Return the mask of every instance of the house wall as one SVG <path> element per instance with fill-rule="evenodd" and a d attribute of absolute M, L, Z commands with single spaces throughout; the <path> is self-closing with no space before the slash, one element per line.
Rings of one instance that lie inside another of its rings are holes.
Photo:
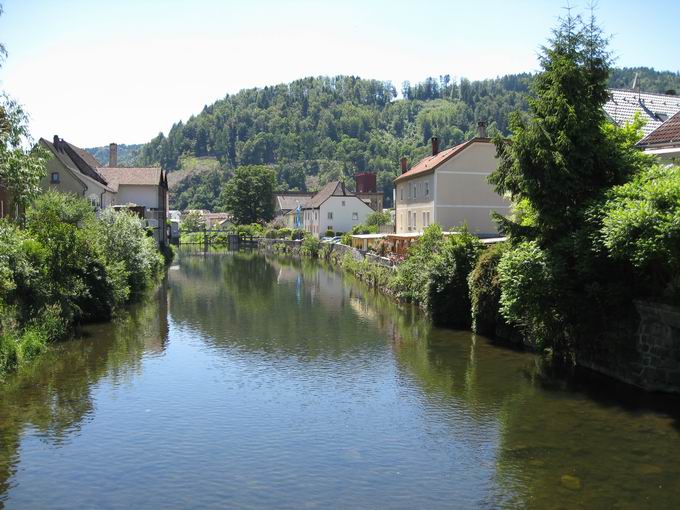
<path fill-rule="evenodd" d="M 435 182 L 434 173 L 429 173 L 397 184 L 396 189 L 396 233 L 422 232 L 427 225 L 434 223 L 434 190 Z"/>
<path fill-rule="evenodd" d="M 73 171 L 68 168 L 53 156 L 47 163 L 46 167 L 47 171 L 46 176 L 41 180 L 40 187 L 46 190 L 55 190 L 64 193 L 73 193 L 86 198 L 95 200 L 99 207 L 105 208 L 115 203 L 115 195 L 104 188 L 101 184 L 86 176 L 82 176 L 76 177 Z M 60 180 L 58 184 L 51 183 L 51 174 L 58 171 Z"/>
<path fill-rule="evenodd" d="M 349 232 L 355 226 L 364 223 L 368 215 L 372 213 L 373 209 L 356 196 L 332 196 L 321 205 L 318 225 L 320 236 L 324 236 L 326 231 L 330 227 L 335 232 Z M 329 213 L 332 213 L 332 219 L 328 218 Z"/>
<path fill-rule="evenodd" d="M 131 203 L 143 206 L 149 209 L 164 209 L 162 202 L 159 208 L 159 186 L 145 185 L 119 185 L 116 201 L 119 205 Z"/>
<path fill-rule="evenodd" d="M 510 202 L 505 198 L 497 194 L 486 179 L 497 166 L 495 145 L 487 142 L 479 142 L 471 145 L 436 169 L 434 173 L 397 183 L 396 190 L 396 211 L 397 233 L 422 232 L 424 225 L 422 213 L 431 211 L 431 223 L 438 223 L 445 230 L 455 229 L 466 223 L 472 232 L 482 235 L 497 235 L 497 227 L 491 218 L 491 213 L 495 211 L 504 215 L 509 213 Z M 430 193 L 425 195 L 425 182 L 429 183 Z M 409 212 L 412 216 L 411 227 L 408 221 Z M 409 185 L 411 189 L 411 198 L 408 197 Z M 415 212 L 415 225 L 412 219 Z M 414 197 L 413 185 L 416 186 Z"/>

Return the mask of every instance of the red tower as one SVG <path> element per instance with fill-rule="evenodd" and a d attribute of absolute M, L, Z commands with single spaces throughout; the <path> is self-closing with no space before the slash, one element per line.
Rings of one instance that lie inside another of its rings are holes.
<path fill-rule="evenodd" d="M 373 173 L 366 172 L 364 173 L 355 174 L 356 193 L 375 193 L 377 190 L 377 186 L 376 175 L 377 174 Z"/>

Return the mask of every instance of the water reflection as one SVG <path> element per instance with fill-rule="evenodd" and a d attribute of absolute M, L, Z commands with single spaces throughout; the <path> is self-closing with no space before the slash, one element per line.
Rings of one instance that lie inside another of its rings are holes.
<path fill-rule="evenodd" d="M 122 314 L 112 323 L 87 325 L 78 334 L 78 338 L 57 345 L 33 363 L 8 376 L 0 385 L 0 509 L 3 504 L 19 459 L 18 451 L 23 433 L 28 430 L 42 441 L 57 446 L 67 441 L 70 436 L 77 434 L 86 421 L 93 418 L 96 408 L 92 395 L 93 386 L 106 377 L 115 385 L 128 380 L 141 370 L 141 361 L 145 353 L 153 355 L 162 354 L 168 339 L 167 308 L 167 287 L 165 283 L 141 303 Z"/>
<path fill-rule="evenodd" d="M 158 295 L 112 325 L 89 326 L 80 340 L 68 342 L 8 379 L 0 391 L 0 506 L 27 507 L 58 506 L 299 508 L 303 507 L 392 508 L 677 508 L 680 496 L 679 400 L 631 392 L 627 387 L 603 387 L 603 382 L 553 373 L 532 355 L 496 346 L 483 337 L 435 328 L 414 309 L 400 306 L 347 277 L 308 261 L 266 257 L 253 253 L 183 253 Z"/>

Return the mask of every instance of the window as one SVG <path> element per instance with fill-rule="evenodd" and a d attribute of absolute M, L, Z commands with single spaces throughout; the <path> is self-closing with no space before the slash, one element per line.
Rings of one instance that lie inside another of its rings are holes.
<path fill-rule="evenodd" d="M 424 211 L 422 214 L 422 223 L 423 227 L 426 227 L 427 225 L 426 218 L 426 214 Z"/>
<path fill-rule="evenodd" d="M 424 183 L 425 187 L 425 196 L 429 196 L 429 182 L 426 182 Z"/>
<path fill-rule="evenodd" d="M 417 198 L 417 186 L 415 183 L 413 186 L 413 197 L 414 199 Z"/>
<path fill-rule="evenodd" d="M 331 211 L 330 210 L 327 214 L 327 219 L 332 220 L 333 218 L 333 212 Z"/>
<path fill-rule="evenodd" d="M 51 183 L 56 184 L 60 183 L 60 176 L 59 172 L 52 172 L 51 175 Z"/>
<path fill-rule="evenodd" d="M 400 187 L 400 198 L 403 202 L 404 198 L 404 194 L 403 191 L 404 191 L 403 187 L 404 186 Z"/>
<path fill-rule="evenodd" d="M 343 200 L 341 203 L 342 206 L 344 207 L 346 205 L 346 201 Z"/>
<path fill-rule="evenodd" d="M 358 221 L 359 217 L 358 212 L 353 212 L 352 215 L 352 220 L 357 221 Z"/>

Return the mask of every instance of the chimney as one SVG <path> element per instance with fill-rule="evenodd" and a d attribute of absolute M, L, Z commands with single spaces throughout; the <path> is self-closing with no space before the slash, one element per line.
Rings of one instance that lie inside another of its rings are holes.
<path fill-rule="evenodd" d="M 344 181 L 341 181 L 341 186 L 342 194 L 345 195 L 346 195 L 346 192 L 345 185 Z"/>
<path fill-rule="evenodd" d="M 60 140 L 58 136 L 59 135 L 54 135 L 53 138 L 53 144 L 55 148 L 55 149 L 59 150 L 60 146 Z"/>
<path fill-rule="evenodd" d="M 478 122 L 477 131 L 477 136 L 480 138 L 485 138 L 487 137 L 486 126 L 486 122 L 484 121 L 480 121 Z"/>
<path fill-rule="evenodd" d="M 408 161 L 406 157 L 402 157 L 400 160 L 401 172 L 403 174 L 407 172 L 408 168 Z"/>
<path fill-rule="evenodd" d="M 109 147 L 109 167 L 116 167 L 117 165 L 117 144 L 115 143 L 111 143 Z"/>
<path fill-rule="evenodd" d="M 439 150 L 439 139 L 435 136 L 434 135 L 431 139 L 432 149 L 432 156 L 436 156 L 438 154 Z"/>

